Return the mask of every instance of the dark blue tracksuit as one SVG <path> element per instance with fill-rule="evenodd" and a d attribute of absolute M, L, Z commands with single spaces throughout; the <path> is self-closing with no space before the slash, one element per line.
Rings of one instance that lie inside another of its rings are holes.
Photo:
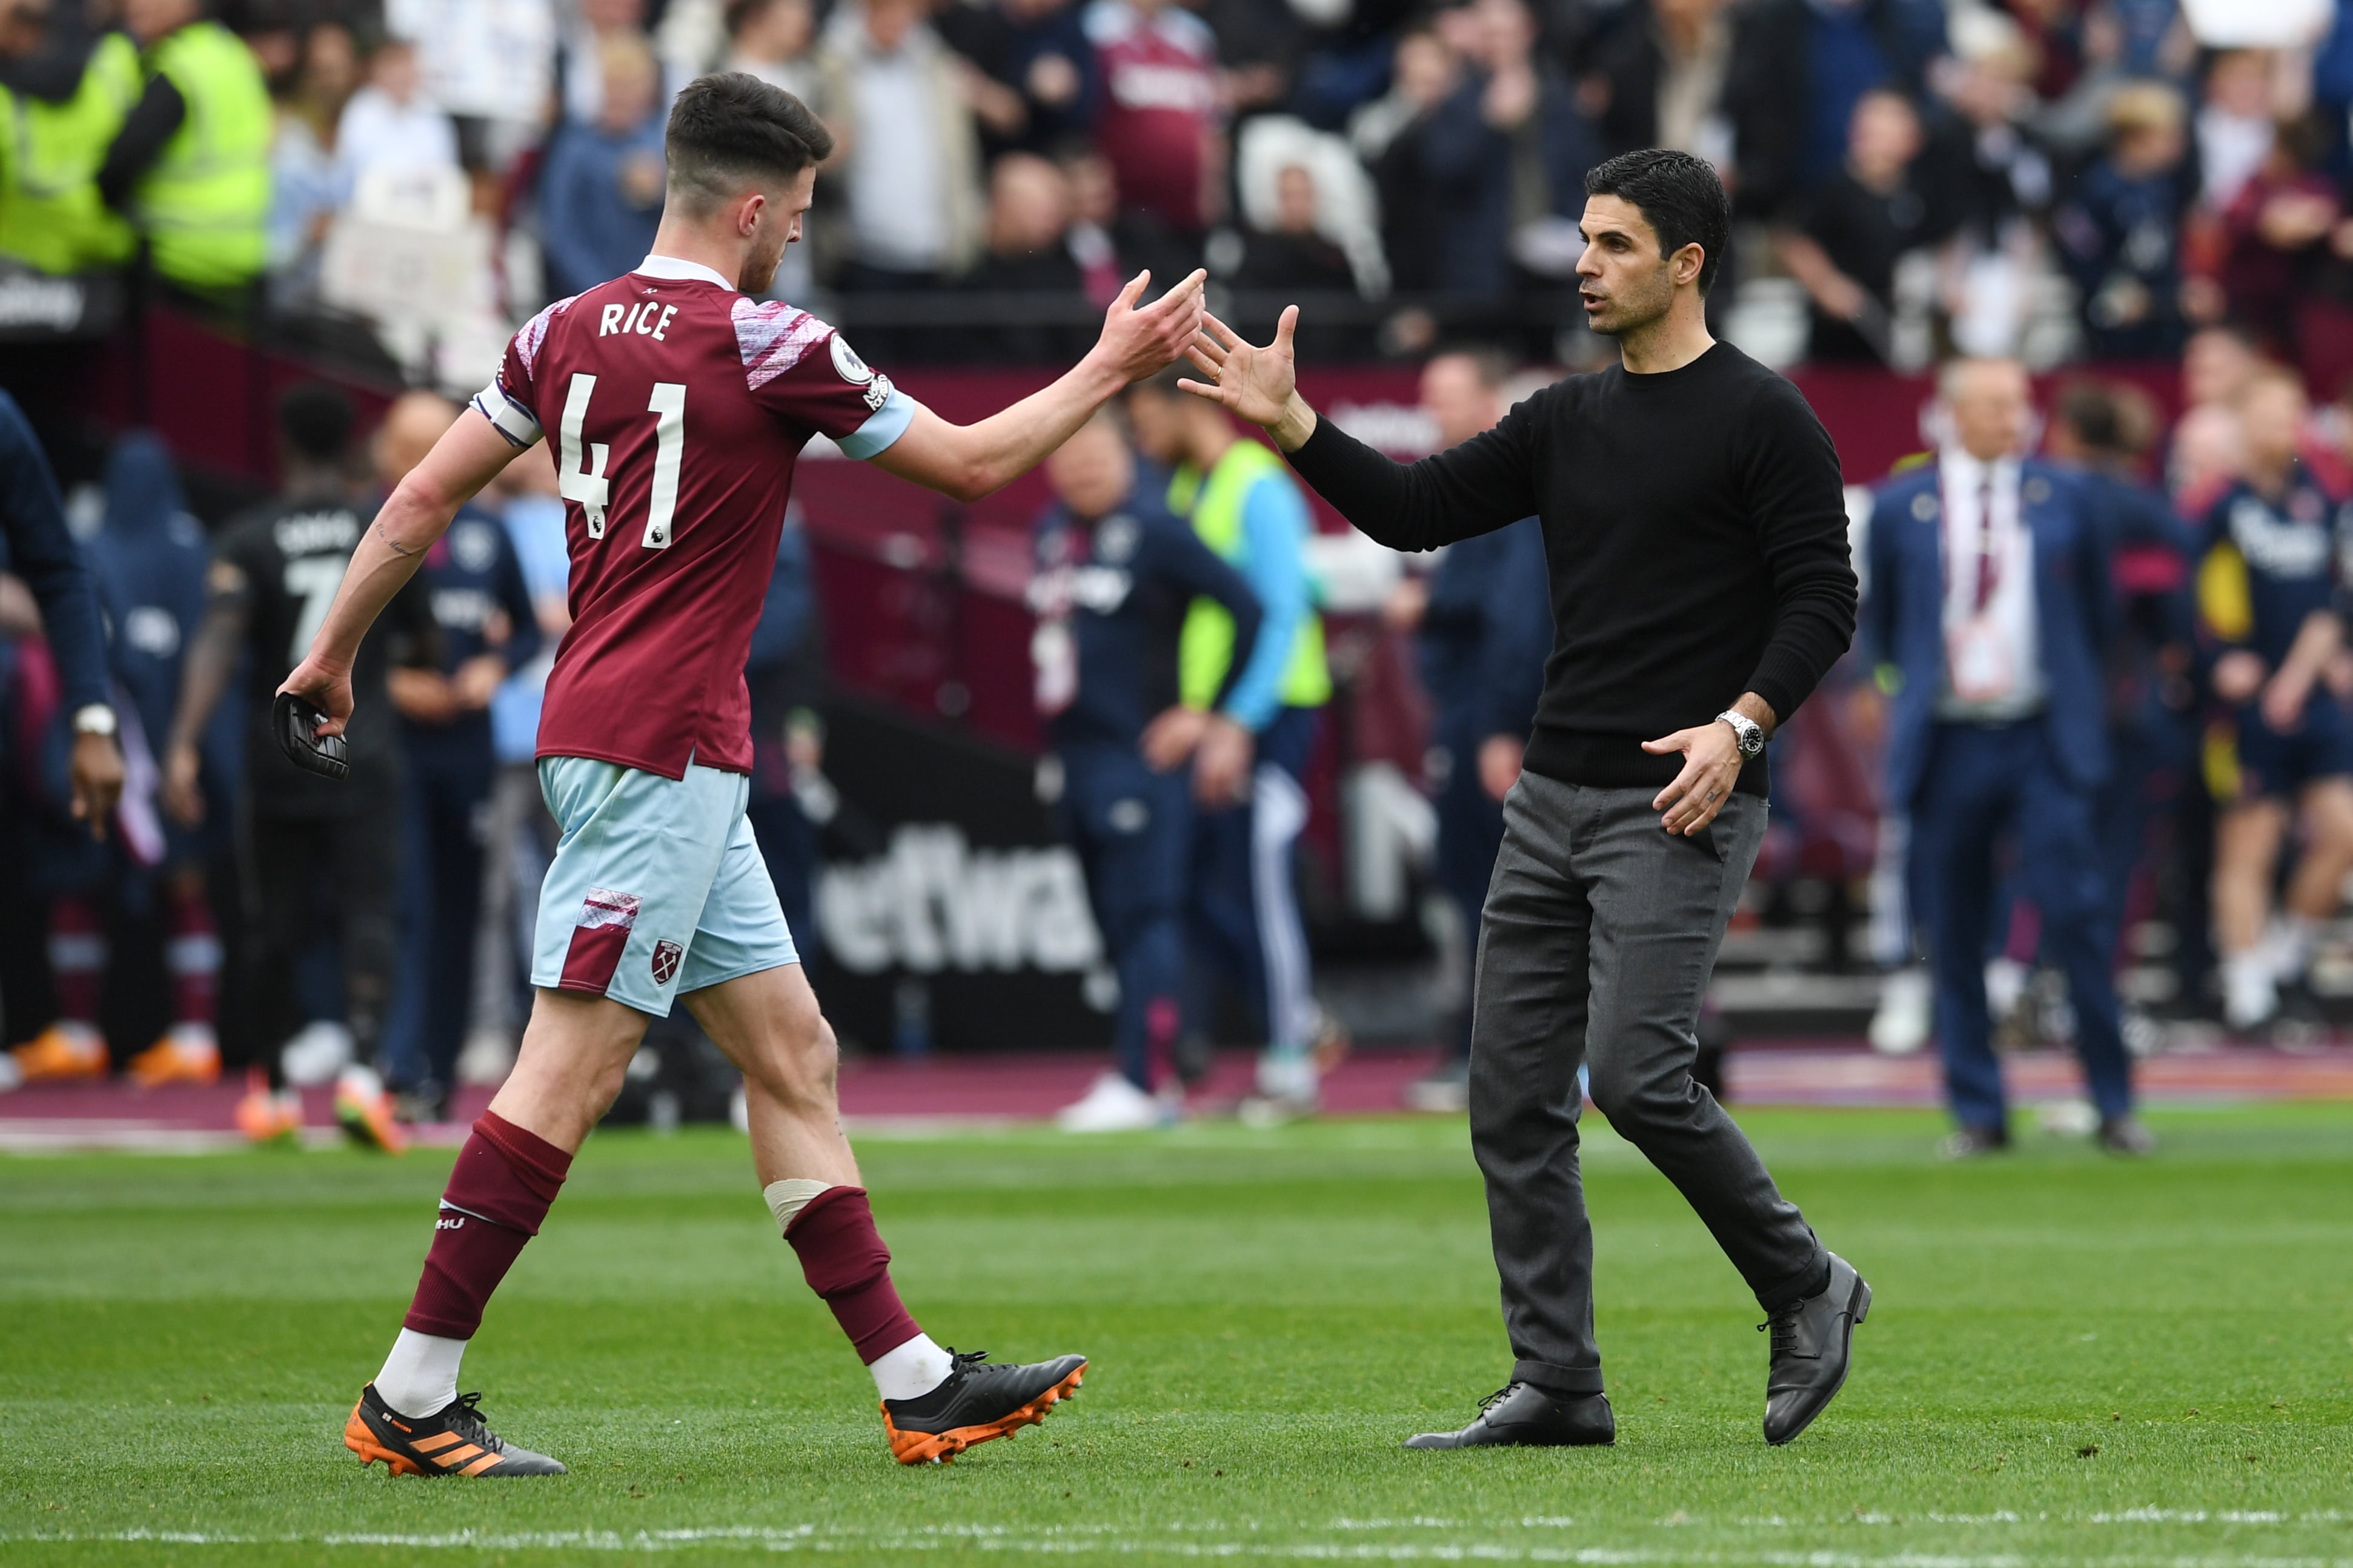
<path fill-rule="evenodd" d="M 111 687 L 98 601 L 91 574 L 68 528 L 55 479 L 33 429 L 14 400 L 0 391 L 0 568 L 24 580 L 40 607 L 48 651 L 58 679 L 58 706 L 46 741 L 25 726 L 26 714 L 7 713 L 0 747 L 14 752 L 10 770 L 26 787 L 41 790 L 55 802 L 60 820 L 69 794 L 67 769 L 69 717 L 86 705 L 109 702 Z M 16 891 L 53 891 L 83 884 L 99 852 L 78 825 L 69 836 L 58 824 L 27 813 L 7 825 L 8 841 L 0 843 L 0 858 L 16 867 Z M 0 640 L 0 696 L 16 685 L 17 654 L 13 645 Z"/>
<path fill-rule="evenodd" d="M 108 635 L 110 668 L 144 743 L 159 761 L 176 705 L 187 643 L 202 622 L 206 607 L 206 574 L 211 553 L 201 526 L 185 509 L 172 458 L 160 438 L 140 431 L 121 437 L 110 455 L 106 474 L 106 506 L 102 527 L 85 546 Z M 235 702 L 223 702 L 208 726 L 202 745 L 209 794 L 216 799 L 234 799 L 241 714 Z M 166 867 L 198 861 L 216 847 L 227 813 L 214 813 L 195 830 L 164 817 Z"/>
<path fill-rule="evenodd" d="M 1121 1071 L 1148 1092 L 1179 1028 L 1185 962 L 1184 911 L 1192 816 L 1189 769 L 1155 773 L 1139 754 L 1140 739 L 1149 721 L 1178 701 L 1177 646 L 1187 609 L 1197 596 L 1215 600 L 1233 617 L 1237 637 L 1227 685 L 1245 665 L 1262 615 L 1247 582 L 1155 499 L 1166 487 L 1146 476 L 1122 508 L 1090 524 L 1057 505 L 1038 524 L 1029 603 L 1039 624 L 1033 644 L 1039 708 L 1064 775 L 1063 817 L 1087 871 L 1092 903 L 1118 975 L 1121 996 L 1113 1042 Z"/>
<path fill-rule="evenodd" d="M 1530 732 L 1555 630 L 1541 525 L 1531 517 L 1498 531 L 1450 544 L 1430 579 L 1428 603 L 1418 639 L 1421 675 L 1434 708 L 1429 762 L 1438 813 L 1437 874 L 1441 886 L 1461 910 L 1465 931 L 1474 943 L 1503 833 L 1503 807 L 1483 789 L 1476 765 L 1480 747 L 1491 737 L 1508 734 L 1525 742 Z M 1470 1043 L 1470 1016 L 1467 1007 L 1453 1049 L 1467 1058 Z"/>
<path fill-rule="evenodd" d="M 449 1086 L 472 1003 L 475 942 L 482 884 L 484 816 L 495 767 L 491 720 L 486 709 L 439 725 L 401 721 L 406 761 L 401 973 L 406 978 L 387 1025 L 385 1050 L 395 1079 L 406 1087 Z M 535 657 L 542 640 L 533 603 L 510 537 L 498 518 L 469 506 L 428 551 L 419 574 L 442 637 L 444 675 L 485 652 L 497 652 L 512 670 Z M 505 623 L 504 641 L 493 642 L 491 633 L 500 620 Z"/>
<path fill-rule="evenodd" d="M 818 827 L 801 808 L 786 748 L 786 731 L 799 710 L 813 710 L 822 697 L 824 655 L 809 545 L 797 509 L 790 509 L 780 536 L 771 578 L 747 657 L 745 677 L 752 707 L 753 768 L 746 811 L 805 970 L 817 955 L 812 894 L 819 845 Z"/>

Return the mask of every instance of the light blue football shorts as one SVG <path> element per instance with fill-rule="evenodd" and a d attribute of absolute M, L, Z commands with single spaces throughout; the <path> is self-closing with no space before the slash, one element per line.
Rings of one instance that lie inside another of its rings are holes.
<path fill-rule="evenodd" d="M 537 763 L 543 797 L 562 833 L 541 892 L 531 979 L 534 986 L 606 996 L 656 1017 L 667 1016 L 677 995 L 799 960 L 746 813 L 747 776 L 689 763 L 682 781 L 585 757 L 548 757 Z"/>

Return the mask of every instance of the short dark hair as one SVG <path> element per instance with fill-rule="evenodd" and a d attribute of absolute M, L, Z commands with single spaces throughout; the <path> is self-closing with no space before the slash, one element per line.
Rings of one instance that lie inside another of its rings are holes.
<path fill-rule="evenodd" d="M 280 435 L 290 452 L 304 460 L 323 465 L 341 463 L 348 457 L 357 416 L 353 402 L 344 392 L 324 382 L 306 381 L 288 388 L 278 399 L 276 408 Z"/>
<path fill-rule="evenodd" d="M 2085 448 L 2101 453 L 2121 453 L 2126 451 L 2119 401 L 2113 388 L 2101 381 L 2077 378 L 2063 385 L 2053 401 L 2054 420 L 2071 429 Z"/>
<path fill-rule="evenodd" d="M 1687 245 L 1697 243 L 1704 252 L 1697 287 L 1704 297 L 1711 289 L 1728 245 L 1731 216 L 1729 200 L 1715 168 L 1704 160 L 1672 149 L 1651 148 L 1621 153 L 1592 167 L 1585 177 L 1586 195 L 1617 196 L 1639 209 L 1656 235 L 1663 259 Z"/>
<path fill-rule="evenodd" d="M 789 180 L 832 156 L 835 140 L 818 118 L 797 97 L 748 74 L 730 71 L 704 76 L 690 83 L 678 96 L 667 122 L 666 145 L 669 187 L 694 209 L 706 210 L 739 194 L 747 184 L 763 179 Z"/>

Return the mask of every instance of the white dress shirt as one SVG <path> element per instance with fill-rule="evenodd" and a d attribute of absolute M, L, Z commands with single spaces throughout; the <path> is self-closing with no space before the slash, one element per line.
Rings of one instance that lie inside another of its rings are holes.
<path fill-rule="evenodd" d="M 1936 712 L 1941 720 L 1981 723 L 2011 722 L 2041 709 L 2047 692 L 2041 660 L 2031 536 L 2021 517 L 2020 461 L 2009 456 L 1988 463 L 1957 448 L 1938 456 L 1945 591 L 1943 613 L 1946 660 Z"/>

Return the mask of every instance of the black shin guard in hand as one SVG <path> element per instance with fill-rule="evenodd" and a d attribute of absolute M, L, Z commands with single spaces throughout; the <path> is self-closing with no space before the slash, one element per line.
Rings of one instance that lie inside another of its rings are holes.
<path fill-rule="evenodd" d="M 345 739 L 342 735 L 318 736 L 318 727 L 328 716 L 297 694 L 280 691 L 273 705 L 272 726 L 281 750 L 297 767 L 338 782 L 347 778 L 350 771 Z"/>

